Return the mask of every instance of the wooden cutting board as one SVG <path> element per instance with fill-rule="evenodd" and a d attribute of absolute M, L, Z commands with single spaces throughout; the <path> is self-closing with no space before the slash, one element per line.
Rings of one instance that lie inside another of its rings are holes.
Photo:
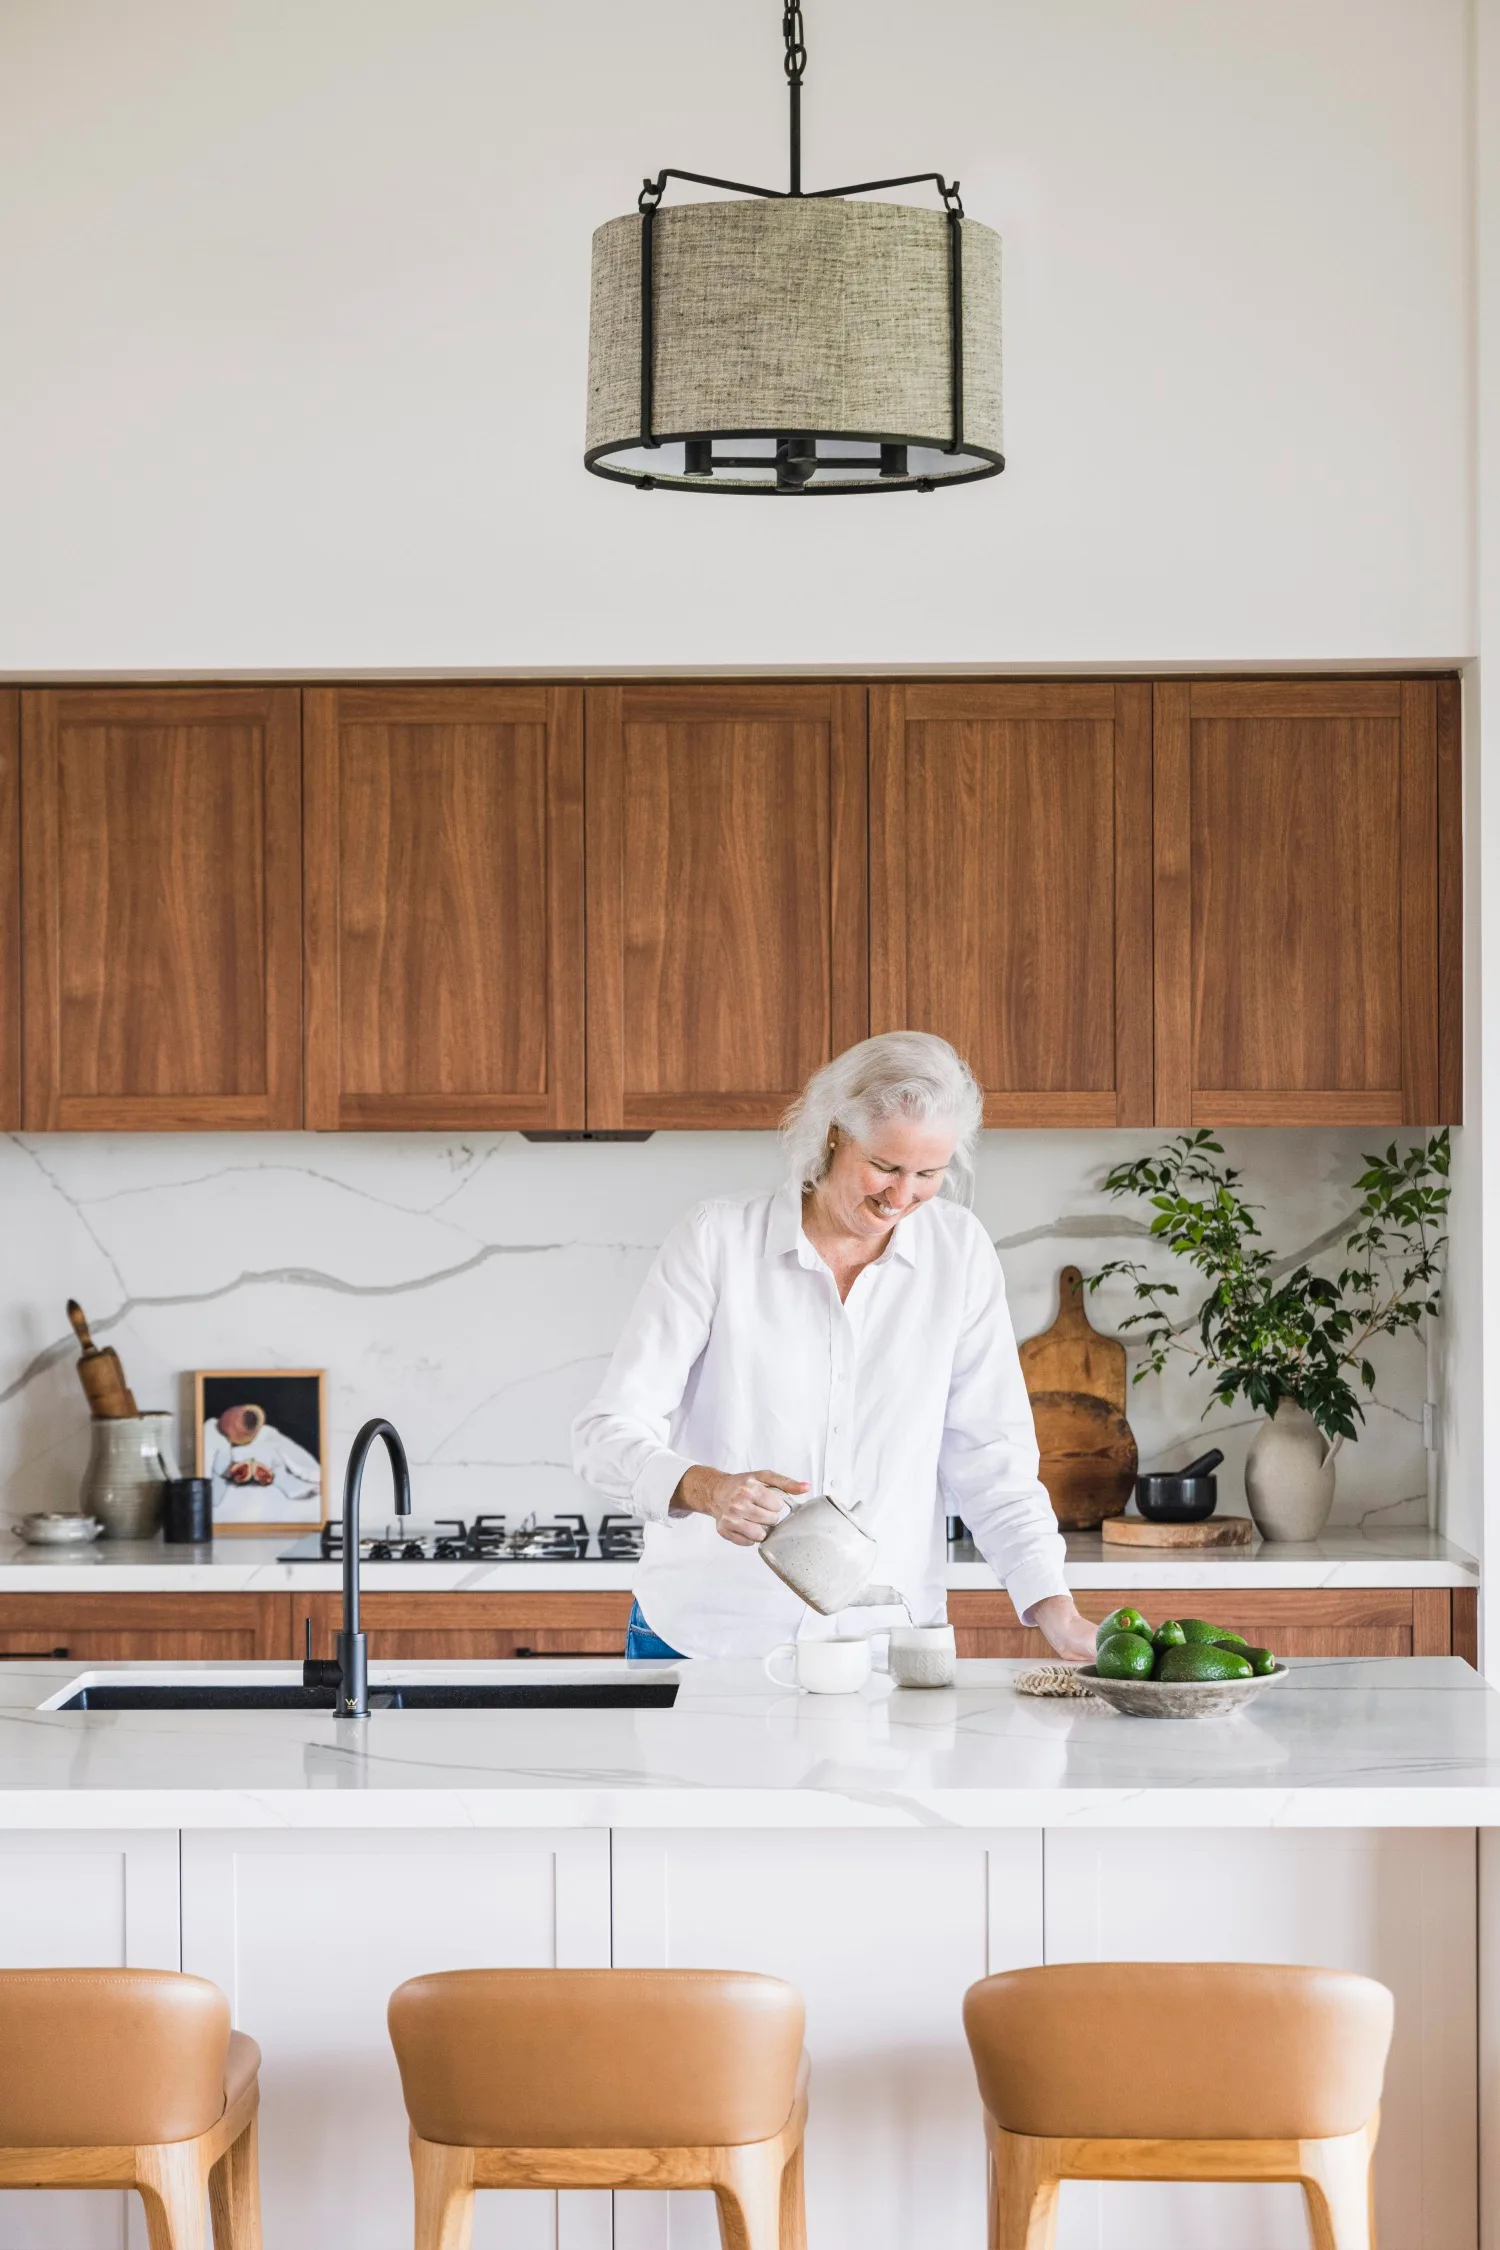
<path fill-rule="evenodd" d="M 1020 1359 L 1036 1426 L 1041 1476 L 1062 1527 L 1091 1528 L 1123 1512 L 1132 1493 L 1138 1465 L 1137 1446 L 1125 1415 L 1126 1365 L 1124 1345 L 1093 1330 L 1086 1314 L 1080 1269 L 1068 1265 L 1059 1276 L 1059 1311 L 1053 1326 L 1019 1345 Z"/>
<path fill-rule="evenodd" d="M 1101 1535 L 1105 1543 L 1134 1548 L 1155 1548 L 1198 1549 L 1248 1546 L 1253 1543 L 1254 1531 L 1250 1519 L 1234 1517 L 1214 1518 L 1188 1523 L 1153 1523 L 1144 1519 L 1121 1516 L 1102 1524 Z"/>

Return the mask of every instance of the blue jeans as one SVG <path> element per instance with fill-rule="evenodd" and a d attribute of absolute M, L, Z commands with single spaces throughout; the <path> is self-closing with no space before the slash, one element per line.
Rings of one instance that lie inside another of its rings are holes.
<path fill-rule="evenodd" d="M 627 1627 L 625 1654 L 627 1659 L 680 1659 L 681 1653 L 673 1648 L 653 1632 L 645 1620 L 638 1603 L 633 1603 Z"/>

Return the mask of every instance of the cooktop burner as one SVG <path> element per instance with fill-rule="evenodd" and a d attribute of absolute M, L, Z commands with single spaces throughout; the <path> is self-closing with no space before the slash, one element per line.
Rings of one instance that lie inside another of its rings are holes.
<path fill-rule="evenodd" d="M 590 1558 L 591 1536 L 583 1514 L 567 1513 L 548 1520 L 529 1515 L 512 1531 L 502 1514 L 482 1514 L 470 1524 L 461 1519 L 439 1519 L 431 1531 L 411 1532 L 398 1522 L 380 1533 L 360 1536 L 360 1559 L 367 1562 L 583 1561 Z M 641 1555 L 644 1528 L 637 1518 L 607 1514 L 598 1531 L 598 1560 L 633 1561 Z M 288 1562 L 341 1560 L 343 1545 L 341 1522 L 331 1520 L 318 1531 L 301 1538 L 277 1559 Z"/>

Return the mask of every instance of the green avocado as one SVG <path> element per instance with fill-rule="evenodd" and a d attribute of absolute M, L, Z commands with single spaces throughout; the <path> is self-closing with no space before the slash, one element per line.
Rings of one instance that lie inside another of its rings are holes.
<path fill-rule="evenodd" d="M 1157 1680 L 1173 1683 L 1207 1683 L 1248 1679 L 1254 1676 L 1251 1664 L 1234 1650 L 1200 1642 L 1169 1649 L 1162 1654 L 1156 1673 Z"/>
<path fill-rule="evenodd" d="M 1268 1676 L 1274 1673 L 1277 1667 L 1277 1660 L 1270 1650 L 1263 1647 L 1245 1646 L 1238 1651 L 1250 1665 L 1253 1673 L 1260 1676 Z"/>
<path fill-rule="evenodd" d="M 1112 1679 L 1151 1679 L 1156 1660 L 1156 1653 L 1149 1639 L 1139 1634 L 1120 1632 L 1108 1636 L 1097 1649 L 1096 1669 L 1100 1677 Z"/>
<path fill-rule="evenodd" d="M 1154 1646 L 1159 1653 L 1170 1647 L 1183 1646 L 1188 1639 L 1183 1623 L 1175 1619 L 1168 1619 L 1158 1627 L 1152 1637 Z"/>
<path fill-rule="evenodd" d="M 1187 1618 L 1180 1621 L 1186 1643 L 1203 1643 L 1242 1648 L 1245 1644 L 1243 1636 L 1200 1619 Z"/>
<path fill-rule="evenodd" d="M 1096 1650 L 1109 1637 L 1120 1634 L 1135 1634 L 1150 1640 L 1151 1628 L 1139 1610 L 1128 1606 L 1117 1609 L 1104 1619 L 1096 1630 Z"/>

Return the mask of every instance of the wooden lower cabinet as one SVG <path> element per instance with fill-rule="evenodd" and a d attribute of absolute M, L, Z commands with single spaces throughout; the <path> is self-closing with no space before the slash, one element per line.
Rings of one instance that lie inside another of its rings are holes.
<path fill-rule="evenodd" d="M 312 1653 L 331 1657 L 342 1605 L 338 1593 L 288 1594 L 56 1594 L 0 1596 L 0 1661 L 51 1655 L 89 1661 L 293 1659 L 303 1654 L 310 1625 Z M 1369 1657 L 1454 1654 L 1477 1663 L 1477 1594 L 1471 1589 L 1258 1590 L 1220 1596 L 1211 1591 L 1085 1590 L 1077 1596 L 1083 1613 L 1098 1620 L 1125 1602 L 1137 1602 L 1154 1621 L 1171 1613 L 1205 1615 L 1282 1655 Z M 373 1659 L 491 1659 L 526 1657 L 621 1655 L 632 1598 L 626 1592 L 583 1591 L 524 1594 L 365 1592 L 360 1608 Z M 962 1657 L 1043 1657 L 1049 1653 L 1041 1633 L 1022 1628 L 1004 1591 L 954 1591 L 948 1603 Z"/>
<path fill-rule="evenodd" d="M 284 1595 L 224 1594 L 96 1594 L 0 1595 L 0 1660 L 41 1655 L 96 1661 L 273 1659 L 290 1654 L 289 1597 Z"/>
<path fill-rule="evenodd" d="M 627 1592 L 585 1592 L 529 1595 L 363 1593 L 360 1622 L 368 1635 L 371 1659 L 502 1659 L 523 1656 L 622 1656 L 632 1597 Z M 341 1613 L 341 1596 L 331 1593 L 292 1598 L 294 1653 L 304 1652 L 306 1620 L 311 1620 L 313 1654 L 331 1658 Z"/>
<path fill-rule="evenodd" d="M 1154 1623 L 1171 1614 L 1203 1616 L 1284 1657 L 1377 1657 L 1456 1654 L 1477 1665 L 1477 1593 L 1471 1589 L 1392 1589 L 1254 1590 L 1221 1594 L 1213 1589 L 1155 1590 L 1081 1589 L 1076 1596 L 1081 1612 L 1098 1621 L 1123 1604 L 1139 1606 Z M 1046 1657 L 1050 1652 L 1041 1632 L 1020 1627 L 1007 1594 L 1000 1591 L 954 1591 L 948 1602 L 961 1657 Z"/>

